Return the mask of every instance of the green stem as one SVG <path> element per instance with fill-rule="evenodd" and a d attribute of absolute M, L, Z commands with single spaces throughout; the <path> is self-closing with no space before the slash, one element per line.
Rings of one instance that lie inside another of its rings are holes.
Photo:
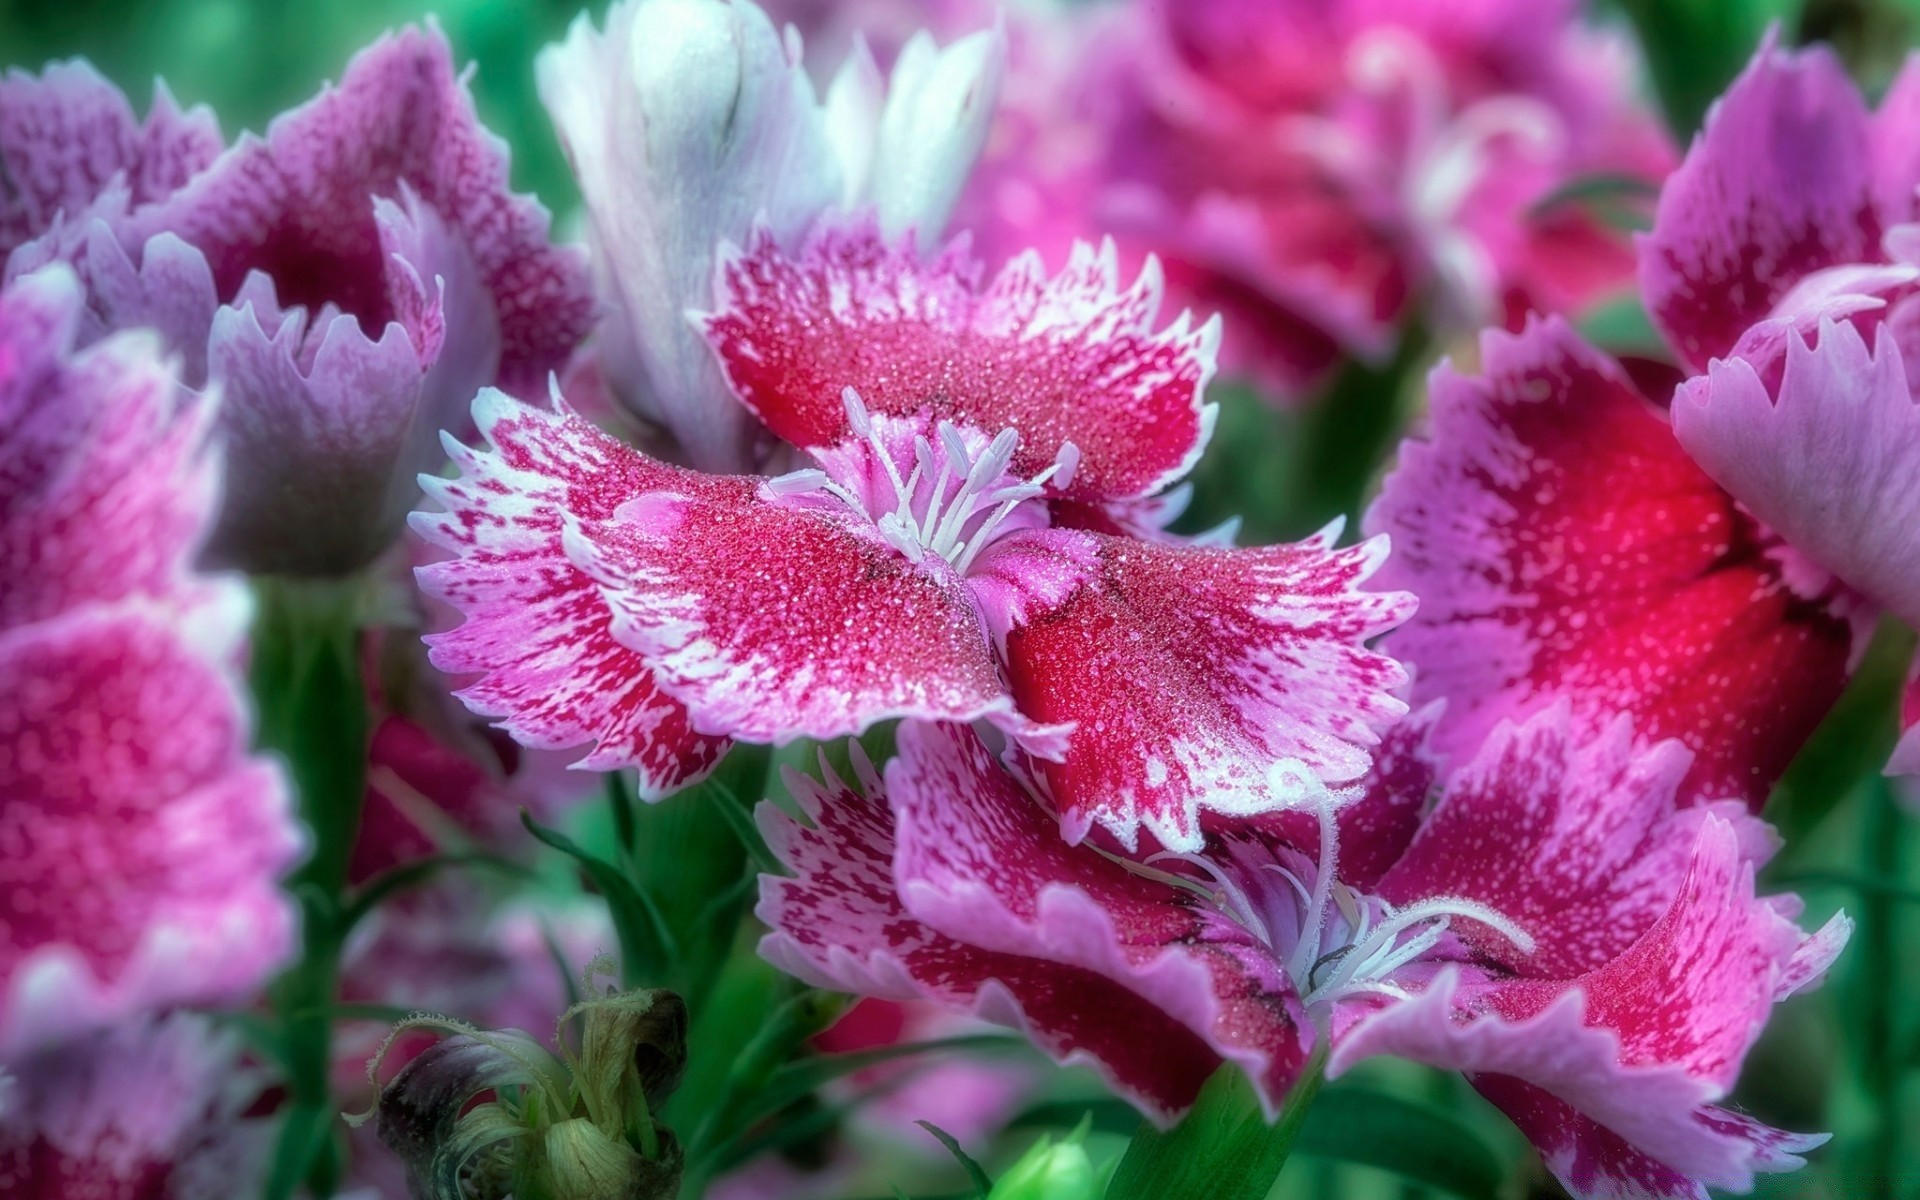
<path fill-rule="evenodd" d="M 1860 1075 L 1862 1086 L 1872 1101 L 1872 1131 L 1863 1150 L 1862 1180 L 1893 1180 L 1899 1167 L 1905 1117 L 1901 1103 L 1903 1089 L 1898 1042 L 1898 1017 L 1896 999 L 1900 981 L 1899 915 L 1895 897 L 1877 890 L 1862 892 L 1857 937 L 1859 946 L 1855 977 L 1860 1018 Z M 1900 879 L 1904 864 L 1904 818 L 1884 776 L 1862 793 L 1868 807 L 1861 824 L 1864 838 L 1863 856 L 1867 870 L 1879 878 Z"/>
<path fill-rule="evenodd" d="M 1269 1125 L 1243 1072 L 1233 1065 L 1223 1066 L 1206 1084 L 1191 1111 L 1177 1127 L 1165 1132 L 1143 1123 L 1118 1166 L 1105 1200 L 1264 1200 L 1280 1176 L 1323 1083 L 1328 1041 L 1322 1034 L 1273 1124 Z"/>
<path fill-rule="evenodd" d="M 302 958 L 275 985 L 273 997 L 282 1020 L 289 1103 L 265 1193 L 268 1200 L 285 1200 L 303 1184 L 320 1200 L 332 1194 L 339 1174 L 331 1133 L 336 1108 L 330 1090 L 332 1016 L 346 922 L 342 905 L 364 797 L 369 721 L 360 667 L 357 581 L 298 581 L 258 580 L 259 616 L 254 630 L 253 688 L 259 714 L 258 743 L 284 757 L 313 846 L 310 857 L 289 882 L 303 914 Z"/>
<path fill-rule="evenodd" d="M 699 1013 L 734 945 L 748 893 L 738 886 L 751 875 L 748 856 L 725 811 L 727 804 L 751 806 L 765 795 L 771 756 L 768 746 L 736 744 L 708 779 L 681 793 L 633 812 L 632 878 L 649 886 L 680 949 L 670 979 L 628 979 L 629 986 L 669 986 L 681 993 L 694 1013 Z"/>
<path fill-rule="evenodd" d="M 618 848 L 619 863 L 629 876 L 633 876 L 633 856 L 636 837 L 635 804 L 633 792 L 623 771 L 613 770 L 605 775 L 605 788 Z"/>
<path fill-rule="evenodd" d="M 1318 1037 L 1316 1046 L 1300 1077 L 1286 1097 L 1280 1115 L 1273 1128 L 1271 1154 L 1277 1155 L 1273 1162 L 1272 1178 L 1268 1184 L 1269 1191 L 1289 1157 L 1310 1110 L 1325 1083 L 1325 1067 L 1331 1039 L 1323 1033 Z"/>

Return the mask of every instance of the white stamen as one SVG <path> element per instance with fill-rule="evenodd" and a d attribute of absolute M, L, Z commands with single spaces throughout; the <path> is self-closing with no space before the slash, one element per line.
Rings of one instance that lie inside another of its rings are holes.
<path fill-rule="evenodd" d="M 1289 894 L 1266 902 L 1290 905 L 1298 917 L 1298 940 L 1290 947 L 1281 947 L 1273 924 L 1286 916 L 1259 917 L 1259 908 L 1228 872 L 1200 855 L 1169 855 L 1198 867 L 1218 886 L 1218 906 L 1268 946 L 1285 954 L 1284 968 L 1309 1010 L 1359 994 L 1376 994 L 1404 998 L 1409 994 L 1391 977 L 1439 948 L 1457 919 L 1471 920 L 1488 927 L 1524 954 L 1533 952 L 1535 940 L 1510 918 L 1483 903 L 1459 897 L 1433 897 L 1396 909 L 1375 898 L 1363 897 L 1338 880 L 1339 837 L 1332 795 L 1322 791 L 1308 807 L 1320 824 L 1319 857 L 1313 864 L 1311 886 L 1296 871 L 1278 863 L 1264 863 L 1258 870 L 1284 879 Z"/>
<path fill-rule="evenodd" d="M 1058 478 L 1062 487 L 1079 465 L 1078 447 L 1064 442 L 1050 467 L 1028 481 L 1007 479 L 1020 440 L 1016 429 L 1004 429 L 975 455 L 969 448 L 966 434 L 950 421 L 939 422 L 933 439 L 917 434 L 911 443 L 912 469 L 904 480 L 894 456 L 898 445 L 889 445 L 858 393 L 850 387 L 842 392 L 850 431 L 877 461 L 892 497 L 878 497 L 871 513 L 849 489 L 821 470 L 801 470 L 767 481 L 770 492 L 782 496 L 824 491 L 872 521 L 888 544 L 917 563 L 928 552 L 941 556 L 963 574 L 998 535 L 1002 524 L 1022 505 L 1046 495 L 1048 481 Z"/>

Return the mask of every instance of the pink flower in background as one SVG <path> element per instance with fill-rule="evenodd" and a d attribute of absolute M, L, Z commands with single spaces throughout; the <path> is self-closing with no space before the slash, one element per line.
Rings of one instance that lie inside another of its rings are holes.
<path fill-rule="evenodd" d="M 905 1059 L 852 1074 L 833 1091 L 842 1100 L 863 1100 L 852 1114 L 863 1129 L 923 1148 L 927 1134 L 914 1123 L 927 1120 L 966 1145 L 987 1139 L 1004 1127 L 1021 1103 L 1035 1092 L 1039 1079 L 1032 1063 L 944 1055 L 928 1060 Z M 857 1001 L 840 1020 L 813 1040 L 813 1045 L 825 1053 L 849 1053 L 981 1033 L 991 1029 L 936 1005 L 867 998 Z"/>
<path fill-rule="evenodd" d="M 1920 517 L 1920 247 L 1920 146 L 1913 123 L 1920 110 L 1920 61 L 1909 62 L 1876 113 L 1869 111 L 1834 55 L 1820 48 L 1791 54 L 1768 43 L 1721 101 L 1661 200 L 1654 230 L 1643 242 L 1643 274 L 1650 311 L 1696 373 L 1673 397 L 1672 423 L 1679 442 L 1704 471 L 1807 560 L 1810 574 L 1829 573 L 1871 605 L 1920 627 L 1920 570 L 1911 545 Z M 1910 772 L 1920 765 L 1908 743 L 1890 767 Z"/>
<path fill-rule="evenodd" d="M 1110 252 L 1079 247 L 1062 275 L 1047 279 L 1034 255 L 1014 261 L 989 283 L 957 245 L 927 260 L 865 223 L 823 231 L 791 257 L 768 235 L 727 258 L 708 332 L 736 395 L 775 435 L 809 452 L 818 466 L 774 479 L 697 475 L 653 461 L 565 414 L 550 416 L 491 395 L 475 406 L 493 453 L 455 451 L 464 477 L 427 488 L 449 511 L 415 518 L 421 532 L 457 557 L 421 570 L 424 587 L 466 611 L 468 623 L 433 640 L 440 669 L 485 674 L 461 695 L 530 746 L 561 747 L 598 739 L 584 766 L 637 763 L 650 796 L 704 772 L 728 737 L 760 742 L 846 736 L 893 717 L 994 722 L 1036 757 L 1072 840 L 1098 824 L 1131 846 L 1144 825 L 1164 846 L 1197 846 L 1201 809 L 1246 813 L 1286 806 L 1291 797 L 1270 790 L 1264 764 L 1283 757 L 1332 785 L 1361 777 L 1377 734 L 1399 716 L 1399 667 L 1363 644 L 1407 615 L 1408 598 L 1360 591 L 1385 547 L 1333 548 L 1336 529 L 1298 545 L 1241 550 L 1118 533 L 1193 466 L 1212 424 L 1201 390 L 1212 369 L 1213 326 L 1154 328 L 1160 297 L 1155 269 L 1122 288 Z"/>
<path fill-rule="evenodd" d="M 218 1031 L 205 1017 L 179 1013 L 163 1017 L 136 1019 L 87 1039 L 13 1059 L 0 1103 L 0 1192 L 18 1200 L 167 1200 L 246 1194 L 256 1189 L 271 1147 L 272 1128 L 242 1117 L 261 1084 L 259 1076 L 242 1065 L 238 1034 Z"/>
<path fill-rule="evenodd" d="M 11 568 L 0 581 L 0 677 L 13 682 L 0 695 L 0 838 L 9 848 L 0 877 L 0 1055 L 168 1006 L 245 999 L 285 960 L 294 942 L 293 908 L 276 883 L 300 853 L 300 838 L 279 769 L 247 753 L 250 732 L 239 672 L 250 608 L 238 578 L 197 574 L 190 566 L 215 512 L 217 463 L 206 447 L 212 402 L 181 392 L 152 335 L 123 334 L 74 350 L 85 298 L 72 273 L 57 267 L 25 276 L 0 294 L 0 545 Z"/>
<path fill-rule="evenodd" d="M 477 388 L 492 383 L 535 398 L 586 335 L 593 305 L 579 252 L 549 246 L 544 208 L 507 190 L 505 147 L 480 127 L 443 35 L 434 27 L 387 36 L 354 58 L 339 85 L 222 151 L 209 113 L 177 114 L 163 92 L 144 130 L 112 87 L 79 64 L 52 68 L 42 78 L 13 74 L 2 84 L 13 119 L 0 128 L 0 150 L 8 177 L 26 181 L 9 225 L 18 229 L 9 277 L 55 259 L 70 260 L 88 284 L 83 342 L 126 327 L 152 326 L 165 337 L 190 388 L 221 388 L 220 428 L 229 475 L 210 556 L 255 571 L 334 575 L 360 567 L 390 544 L 418 493 L 413 476 L 440 463 L 437 430 L 458 420 Z"/>
<path fill-rule="evenodd" d="M 1900 718 L 1901 739 L 1888 765 L 1889 774 L 1920 775 L 1920 661 L 1916 661 L 1911 668 L 1901 707 Z"/>
<path fill-rule="evenodd" d="M 1380 585 L 1407 589 L 1420 597 L 1421 609 L 1385 645 L 1414 670 L 1413 703 L 1446 699 L 1435 745 L 1452 762 L 1466 761 L 1501 720 L 1520 720 L 1562 698 L 1571 703 L 1576 725 L 1597 732 L 1627 712 L 1643 737 L 1681 739 L 1696 755 L 1684 796 L 1742 796 L 1757 809 L 1796 751 L 1837 699 L 1870 627 L 1855 600 L 1743 508 L 1689 458 L 1661 411 L 1638 391 L 1622 369 L 1555 319 L 1532 324 L 1521 334 L 1490 333 L 1482 339 L 1480 375 L 1464 376 L 1445 364 L 1430 378 L 1431 433 L 1402 445 L 1399 463 L 1364 520 L 1368 532 L 1392 536 L 1394 552 L 1377 577 Z"/>
<path fill-rule="evenodd" d="M 1818 1139 L 1780 1133 L 1718 1106 L 1775 1001 L 1816 982 L 1847 937 L 1844 917 L 1809 937 L 1793 926 L 1796 898 L 1756 899 L 1752 872 L 1774 843 L 1738 801 L 1680 809 L 1674 801 L 1691 756 L 1675 741 L 1637 751 L 1624 720 L 1592 741 L 1575 737 L 1562 709 L 1496 731 L 1424 820 L 1415 820 L 1433 777 L 1418 745 L 1425 717 L 1399 730 L 1364 796 L 1335 815 L 1329 794 L 1315 820 L 1213 836 L 1201 851 L 1130 862 L 1049 837 L 1052 819 L 966 730 L 907 724 L 884 782 L 862 761 L 860 786 L 789 778 L 807 823 L 763 805 L 761 827 L 794 878 L 763 876 L 759 915 L 771 927 L 762 954 L 815 985 L 938 1004 L 1017 1027 L 1060 1062 L 1088 1061 L 1159 1123 L 1171 1123 L 1222 1060 L 1244 1069 L 1272 1114 L 1319 1038 L 1331 1038 L 1330 1075 L 1384 1052 L 1460 1070 L 1514 1118 L 1576 1195 L 1697 1195 L 1700 1184 L 1749 1188 L 1755 1171 L 1791 1169 Z"/>
<path fill-rule="evenodd" d="M 935 244 L 985 137 L 1005 53 L 997 32 L 974 33 L 940 49 L 923 33 L 909 40 L 885 80 L 865 47 L 857 47 L 820 97 L 802 67 L 798 37 L 785 38 L 751 0 L 622 0 L 610 9 L 602 32 L 583 13 L 563 43 L 544 50 L 537 66 L 542 96 L 579 179 L 606 317 L 594 341 L 598 368 L 618 404 L 667 433 L 681 459 L 706 471 L 754 470 L 765 457 L 759 431 L 729 394 L 707 347 L 684 313 L 710 304 L 717 253 L 724 242 L 743 242 L 757 223 L 790 246 L 823 214 L 871 210 L 890 235 L 917 230 L 925 246 Z"/>
<path fill-rule="evenodd" d="M 1597 175 L 1655 186 L 1671 166 L 1672 150 L 1657 120 L 1635 97 L 1635 63 L 1627 42 L 1585 27 L 1572 0 L 1484 0 L 1444 6 L 1395 0 L 1245 4 L 1227 0 L 1175 4 L 1083 5 L 1013 18 L 1011 78 L 1045 82 L 1010 91 L 964 218 L 995 244 L 1060 248 L 1061 240 L 1095 228 L 1166 261 L 1170 283 L 1197 305 L 1228 316 L 1222 368 L 1253 377 L 1278 398 L 1298 398 L 1344 359 L 1384 360 L 1416 306 L 1446 329 L 1517 318 L 1531 307 L 1570 312 L 1630 286 L 1634 261 L 1628 241 L 1578 204 L 1551 202 L 1564 185 Z"/>

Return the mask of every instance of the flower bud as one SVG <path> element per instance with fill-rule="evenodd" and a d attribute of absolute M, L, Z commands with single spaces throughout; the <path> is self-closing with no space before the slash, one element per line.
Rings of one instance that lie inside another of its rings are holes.
<path fill-rule="evenodd" d="M 607 1136 L 590 1119 L 578 1118 L 548 1126 L 538 1144 L 530 1147 L 515 1177 L 514 1195 L 521 1200 L 668 1200 L 677 1195 L 683 1162 L 678 1144 L 669 1142 L 663 1149 L 670 1151 L 657 1161 L 645 1158 L 622 1139 Z"/>
<path fill-rule="evenodd" d="M 990 1192 L 988 1200 L 1095 1200 L 1104 1190 L 1103 1172 L 1097 1171 L 1086 1151 L 1083 1130 L 1058 1143 L 1050 1136 L 1044 1136 L 1025 1154 L 1003 1173 Z"/>

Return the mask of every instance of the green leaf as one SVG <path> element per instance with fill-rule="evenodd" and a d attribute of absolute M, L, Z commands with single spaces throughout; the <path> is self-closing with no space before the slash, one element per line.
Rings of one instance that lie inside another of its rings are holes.
<path fill-rule="evenodd" d="M 1770 889 L 1793 891 L 1824 886 L 1843 888 L 1864 897 L 1878 897 L 1899 903 L 1920 905 L 1920 887 L 1900 879 L 1879 877 L 1849 871 L 1833 870 L 1810 870 L 1771 876 L 1768 881 Z"/>
<path fill-rule="evenodd" d="M 743 1112 L 743 1120 L 748 1123 L 774 1113 L 836 1079 L 888 1062 L 913 1057 L 969 1050 L 1008 1050 L 1025 1044 L 1006 1034 L 973 1034 L 934 1040 L 877 1047 L 872 1049 L 808 1057 L 786 1063 L 773 1072 L 766 1085 Z"/>
<path fill-rule="evenodd" d="M 1774 790 L 1763 813 L 1785 841 L 1784 849 L 1771 865 L 1772 874 L 1786 874 L 1809 841 L 1808 835 L 1823 822 L 1857 786 L 1878 775 L 1897 739 L 1896 713 L 1916 635 L 1891 617 L 1882 622 L 1845 692 L 1794 760 Z"/>
<path fill-rule="evenodd" d="M 1093 1132 L 1117 1135 L 1132 1135 L 1140 1126 L 1140 1115 L 1129 1103 L 1116 1098 L 1101 1098 L 1083 1101 L 1052 1101 L 1036 1104 L 1022 1111 L 1008 1124 L 1011 1129 L 1040 1128 L 1073 1129 L 1086 1120 Z"/>
<path fill-rule="evenodd" d="M 1583 315 L 1579 322 L 1579 332 L 1590 342 L 1615 355 L 1632 354 L 1657 357 L 1665 354 L 1665 341 L 1653 325 L 1638 295 L 1628 295 L 1599 305 Z"/>
<path fill-rule="evenodd" d="M 978 1200 L 985 1200 L 992 1188 L 992 1181 L 982 1167 L 965 1151 L 956 1138 L 929 1121 L 921 1120 L 914 1122 L 936 1138 L 956 1160 L 967 1174 Z"/>
<path fill-rule="evenodd" d="M 1699 128 L 1710 105 L 1743 69 L 1770 24 L 1795 18 L 1800 8 L 1799 0 L 1618 0 L 1618 6 L 1633 23 L 1669 124 L 1682 144 Z"/>
<path fill-rule="evenodd" d="M 349 931 L 381 904 L 395 894 L 425 883 L 445 868 L 461 866 L 483 866 L 511 876 L 528 877 L 531 873 L 520 865 L 492 854 L 474 851 L 437 854 L 393 867 L 369 880 L 353 893 L 341 911 L 338 919 L 343 931 Z"/>
<path fill-rule="evenodd" d="M 1547 219 L 1557 216 L 1563 210 L 1576 210 L 1605 226 L 1619 232 L 1641 232 L 1650 228 L 1659 191 L 1657 183 L 1636 176 L 1595 174 L 1575 178 L 1536 202 L 1528 213 L 1531 219 Z"/>
<path fill-rule="evenodd" d="M 1120 1163 L 1108 1191 L 1106 1200 L 1265 1200 L 1291 1152 L 1306 1115 L 1323 1081 L 1326 1044 L 1322 1038 L 1274 1124 L 1268 1123 L 1243 1071 L 1225 1064 L 1208 1080 L 1192 1109 L 1174 1129 L 1163 1132 L 1143 1122 Z"/>
<path fill-rule="evenodd" d="M 734 890 L 743 878 L 751 878 L 748 855 L 725 806 L 750 806 L 764 794 L 771 754 L 769 747 L 736 744 L 706 780 L 634 813 L 633 871 L 635 880 L 658 904 L 662 920 L 677 942 L 679 953 L 670 965 L 673 974 L 628 979 L 632 985 L 669 986 L 682 994 L 696 1015 L 703 1010 L 708 995 L 731 950 L 751 889 Z"/>
<path fill-rule="evenodd" d="M 734 1059 L 719 1095 L 700 1123 L 688 1145 L 688 1161 L 700 1166 L 745 1130 L 759 1097 L 776 1071 L 807 1040 L 828 1026 L 840 1014 L 840 1001 L 825 993 L 809 990 L 793 996 L 774 1010 Z"/>
<path fill-rule="evenodd" d="M 314 832 L 314 852 L 293 876 L 293 885 L 309 881 L 331 896 L 343 887 L 357 834 L 364 791 L 369 729 L 365 685 L 361 675 L 358 618 L 359 581 L 298 581 L 264 578 L 255 581 L 258 613 L 252 636 L 251 683 L 258 713 L 256 739 L 261 747 L 284 756 L 299 799 L 301 815 Z"/>
<path fill-rule="evenodd" d="M 1498 1155 L 1472 1126 L 1437 1108 L 1370 1089 L 1331 1087 L 1321 1092 L 1301 1125 L 1292 1153 L 1376 1168 L 1414 1183 L 1469 1200 L 1498 1200 L 1506 1172 Z M 1041 1103 L 1024 1111 L 1010 1123 L 1013 1128 L 1037 1127 L 1071 1129 L 1086 1119 L 1094 1132 L 1128 1134 L 1141 1124 L 1137 1112 L 1123 1100 L 1108 1098 L 1089 1101 Z"/>
<path fill-rule="evenodd" d="M 359 620 L 364 580 L 297 580 L 256 578 L 257 615 L 252 632 L 250 682 L 256 703 L 258 746 L 283 756 L 314 848 L 286 885 L 302 905 L 302 957 L 275 982 L 272 995 L 281 1022 L 287 1085 L 290 1097 L 263 1193 L 267 1200 L 286 1200 L 304 1184 L 313 1194 L 329 1195 L 338 1176 L 339 1149 L 331 1134 L 331 1008 L 337 988 L 338 959 L 344 938 L 341 900 L 361 819 L 370 724 L 360 664 Z"/>
<path fill-rule="evenodd" d="M 623 975 L 628 980 L 663 977 L 678 956 L 678 945 L 658 906 L 645 891 L 610 864 L 583 849 L 563 834 L 538 824 L 527 810 L 521 809 L 521 822 L 536 839 L 575 860 L 607 899 L 609 912 L 621 948 Z"/>
<path fill-rule="evenodd" d="M 1304 1121 L 1293 1149 L 1297 1153 L 1381 1169 L 1412 1182 L 1470 1200 L 1499 1200 L 1506 1172 L 1499 1157 L 1472 1126 L 1435 1107 L 1388 1094 L 1349 1087 L 1324 1091 Z"/>
<path fill-rule="evenodd" d="M 636 839 L 635 799 L 632 788 L 623 770 L 608 771 L 605 777 L 605 789 L 615 831 L 616 840 L 623 865 L 631 867 L 631 858 Z"/>

